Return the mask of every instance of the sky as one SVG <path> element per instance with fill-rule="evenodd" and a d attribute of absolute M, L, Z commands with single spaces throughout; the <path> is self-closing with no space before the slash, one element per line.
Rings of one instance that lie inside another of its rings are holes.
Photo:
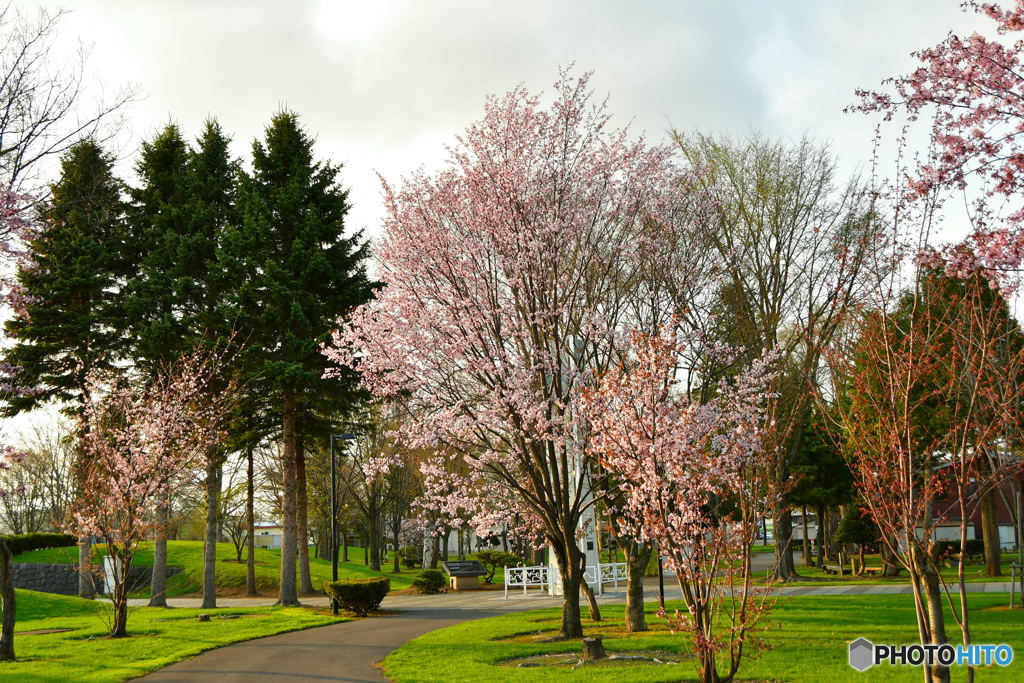
<path fill-rule="evenodd" d="M 284 106 L 294 110 L 317 141 L 317 154 L 345 166 L 339 177 L 351 191 L 350 226 L 377 236 L 383 214 L 378 174 L 394 184 L 419 167 L 439 169 L 455 136 L 481 117 L 486 95 L 500 95 L 523 83 L 530 92 L 550 92 L 560 68 L 575 64 L 574 73 L 593 71 L 594 95 L 607 100 L 614 123 L 656 142 L 667 140 L 669 127 L 739 134 L 754 128 L 772 136 L 798 138 L 805 132 L 820 140 L 830 140 L 846 174 L 868 168 L 877 117 L 842 113 L 857 89 L 878 87 L 885 78 L 908 72 L 915 64 L 910 52 L 938 43 L 952 30 L 963 35 L 989 22 L 961 11 L 958 0 L 723 0 L 605 1 L 331 0 L 272 2 L 265 0 L 176 0 L 170 1 L 66 0 L 61 5 L 71 11 L 60 23 L 60 46 L 68 47 L 78 40 L 93 47 L 89 66 L 111 89 L 128 82 L 137 84 L 145 97 L 129 110 L 133 136 L 126 148 L 129 152 L 171 120 L 194 137 L 207 117 L 216 117 L 234 140 L 233 153 L 244 158 L 274 113 Z M 130 160 L 122 173 L 130 177 Z"/>

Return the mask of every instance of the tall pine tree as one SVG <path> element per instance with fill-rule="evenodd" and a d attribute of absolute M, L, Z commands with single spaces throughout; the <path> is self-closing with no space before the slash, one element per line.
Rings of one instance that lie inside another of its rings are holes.
<path fill-rule="evenodd" d="M 42 217 L 42 232 L 29 244 L 36 267 L 24 269 L 17 275 L 22 289 L 31 298 L 26 315 L 6 322 L 7 334 L 17 342 L 3 354 L 5 361 L 22 369 L 15 379 L 17 386 L 39 389 L 33 393 L 4 395 L 6 404 L 0 411 L 6 417 L 52 402 L 62 403 L 64 413 L 77 418 L 88 395 L 87 377 L 94 371 L 111 370 L 125 352 L 124 315 L 121 286 L 134 274 L 125 224 L 121 182 L 113 175 L 113 160 L 94 140 L 87 139 L 75 144 L 61 158 L 61 179 L 51 188 L 52 198 Z M 91 597 L 95 592 L 87 573 L 82 572 L 79 590 L 82 597 Z M 80 543 L 80 561 L 90 557 L 87 538 Z M 76 469 L 80 478 L 87 468 L 80 452 Z"/>
<path fill-rule="evenodd" d="M 237 268 L 250 275 L 239 300 L 244 304 L 250 332 L 247 357 L 251 374 L 258 376 L 280 408 L 283 447 L 284 499 L 280 605 L 298 604 L 296 580 L 296 552 L 309 552 L 300 539 L 298 502 L 301 485 L 297 473 L 303 469 L 297 461 L 300 438 L 297 427 L 299 407 L 308 410 L 352 389 L 334 380 L 323 380 L 326 360 L 319 351 L 319 344 L 326 342 L 340 315 L 367 300 L 372 290 L 364 269 L 369 247 L 359 232 L 344 236 L 344 220 L 349 208 L 347 193 L 337 182 L 340 166 L 314 159 L 313 142 L 292 111 L 283 111 L 275 115 L 265 132 L 265 140 L 253 143 L 252 175 L 243 182 L 240 197 L 242 228 L 233 238 Z"/>

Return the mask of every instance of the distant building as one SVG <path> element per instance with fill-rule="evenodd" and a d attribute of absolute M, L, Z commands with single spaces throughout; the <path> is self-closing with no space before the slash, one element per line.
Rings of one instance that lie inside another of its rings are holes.
<path fill-rule="evenodd" d="M 283 530 L 280 525 L 258 524 L 254 526 L 254 545 L 256 548 L 271 549 L 280 549 L 282 546 L 282 536 Z"/>

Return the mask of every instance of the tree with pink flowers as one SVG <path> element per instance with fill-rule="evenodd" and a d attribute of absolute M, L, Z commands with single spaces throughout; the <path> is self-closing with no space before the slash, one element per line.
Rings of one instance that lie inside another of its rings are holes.
<path fill-rule="evenodd" d="M 912 53 L 921 64 L 909 74 L 888 79 L 884 91 L 857 90 L 861 102 L 848 110 L 882 114 L 887 121 L 904 114 L 910 122 L 927 121 L 936 154 L 908 176 L 913 190 L 922 199 L 935 191 L 956 190 L 968 193 L 973 232 L 963 244 L 927 250 L 933 265 L 942 265 L 948 274 L 967 277 L 979 272 L 993 281 L 1018 271 L 1024 258 L 1024 207 L 1019 198 L 1024 180 L 1024 40 L 1010 40 L 1011 35 L 1024 31 L 1024 0 L 1016 0 L 1009 10 L 996 3 L 980 3 L 972 0 L 963 4 L 964 11 L 973 11 L 994 20 L 994 35 L 973 34 L 964 38 L 951 32 L 940 44 Z M 1008 209 L 1002 212 L 996 208 L 1001 199 L 1009 199 Z"/>
<path fill-rule="evenodd" d="M 37 227 L 32 217 L 35 199 L 3 188 L 0 192 L 0 264 L 7 266 L 0 269 L 0 305 L 8 305 L 17 312 L 24 313 L 27 300 L 21 291 L 14 276 L 18 269 L 10 266 L 23 267 L 30 261 L 25 246 L 35 234 Z M 16 599 L 13 583 L 13 554 L 4 540 L 0 536 L 0 662 L 16 659 L 13 644 L 16 610 Z M 0 391 L 25 393 L 32 390 L 24 387 L 16 388 L 10 379 L 20 372 L 18 368 L 5 363 L 0 368 Z M 21 460 L 24 454 L 6 445 L 0 443 L 0 468 L 5 468 Z M 0 486 L 0 496 L 7 494 Z"/>
<path fill-rule="evenodd" d="M 768 511 L 762 492 L 770 473 L 763 445 L 763 424 L 771 377 L 765 360 L 758 361 L 728 383 L 720 382 L 708 401 L 698 401 L 687 388 L 700 385 L 700 377 L 681 364 L 697 335 L 681 334 L 674 325 L 655 333 L 633 332 L 627 358 L 604 376 L 582 404 L 593 429 L 592 447 L 601 454 L 602 464 L 619 473 L 627 505 L 619 512 L 633 536 L 656 542 L 670 569 L 674 571 L 688 610 L 669 619 L 673 627 L 692 636 L 699 678 L 704 683 L 730 682 L 738 671 L 745 651 L 759 650 L 758 623 L 771 602 L 764 592 L 757 596 L 753 589 L 748 551 L 757 534 L 759 519 Z"/>
<path fill-rule="evenodd" d="M 619 335 L 633 313 L 637 279 L 653 255 L 653 225 L 675 234 L 688 231 L 685 207 L 692 201 L 666 147 L 654 147 L 609 128 L 609 115 L 591 99 L 588 74 L 575 79 L 563 71 L 548 109 L 522 87 L 487 101 L 483 120 L 469 127 L 450 150 L 449 166 L 433 176 L 417 171 L 397 189 L 383 183 L 387 216 L 378 252 L 383 287 L 368 304 L 357 309 L 324 352 L 342 367 L 359 367 L 363 384 L 377 399 L 401 404 L 408 414 L 403 436 L 415 445 L 455 448 L 479 478 L 500 483 L 540 520 L 559 568 L 564 594 L 561 636 L 582 637 L 579 597 L 584 581 L 576 535 L 581 518 L 593 504 L 591 467 L 596 461 L 578 404 L 585 388 L 618 360 Z"/>
<path fill-rule="evenodd" d="M 111 607 L 109 625 L 111 638 L 127 636 L 128 597 L 131 587 L 130 575 L 138 543 L 151 535 L 157 522 L 154 513 L 155 506 L 189 481 L 189 475 L 209 444 L 218 439 L 230 406 L 231 390 L 212 397 L 206 388 L 218 372 L 219 356 L 196 353 L 161 368 L 149 385 L 138 389 L 125 379 L 91 375 L 81 422 L 88 469 L 73 517 L 78 534 L 104 538 L 110 563 L 105 568 Z"/>

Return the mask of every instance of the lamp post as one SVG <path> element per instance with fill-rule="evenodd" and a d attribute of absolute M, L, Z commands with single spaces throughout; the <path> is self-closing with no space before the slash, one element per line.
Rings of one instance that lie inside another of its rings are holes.
<path fill-rule="evenodd" d="M 357 437 L 349 433 L 343 433 L 342 435 L 330 435 L 331 482 L 331 530 L 332 562 L 332 581 L 336 582 L 338 578 L 338 561 L 337 500 L 336 466 L 335 459 L 335 443 L 336 439 L 353 440 Z M 332 596 L 332 609 L 333 615 L 338 616 L 338 602 Z"/>

